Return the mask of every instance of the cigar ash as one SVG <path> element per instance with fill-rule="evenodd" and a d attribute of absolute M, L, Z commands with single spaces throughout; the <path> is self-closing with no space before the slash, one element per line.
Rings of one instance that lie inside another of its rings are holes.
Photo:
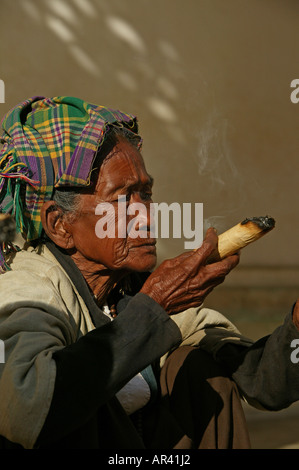
<path fill-rule="evenodd" d="M 245 225 L 249 223 L 251 223 L 255 224 L 262 230 L 267 231 L 272 230 L 275 226 L 275 221 L 272 217 L 266 216 L 264 217 L 258 217 L 246 218 L 243 222 L 242 220 L 241 225 Z"/>

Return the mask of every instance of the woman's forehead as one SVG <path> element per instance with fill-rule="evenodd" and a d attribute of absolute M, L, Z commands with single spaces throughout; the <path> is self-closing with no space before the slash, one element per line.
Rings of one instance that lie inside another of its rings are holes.
<path fill-rule="evenodd" d="M 115 189 L 140 183 L 141 184 L 152 184 L 152 179 L 146 170 L 144 162 L 139 150 L 126 141 L 122 141 L 117 144 L 104 161 L 100 170 L 96 186 L 96 189 L 114 187 Z"/>

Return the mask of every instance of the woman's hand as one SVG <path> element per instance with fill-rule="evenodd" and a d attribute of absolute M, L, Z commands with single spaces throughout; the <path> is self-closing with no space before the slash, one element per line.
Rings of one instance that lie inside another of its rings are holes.
<path fill-rule="evenodd" d="M 141 292 L 148 295 L 161 305 L 168 314 L 175 314 L 192 307 L 198 307 L 209 293 L 218 285 L 222 283 L 227 275 L 239 263 L 239 254 L 228 257 L 222 261 L 207 265 L 206 261 L 213 251 L 217 248 L 218 238 L 215 230 L 212 228 L 207 231 L 206 236 L 201 247 L 195 251 L 184 253 L 172 259 L 164 261 L 148 278 L 142 288 Z"/>

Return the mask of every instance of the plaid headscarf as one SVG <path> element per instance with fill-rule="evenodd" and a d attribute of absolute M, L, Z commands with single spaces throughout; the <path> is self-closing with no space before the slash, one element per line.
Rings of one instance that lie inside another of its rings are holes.
<path fill-rule="evenodd" d="M 90 175 L 96 154 L 105 137 L 106 130 L 112 125 L 128 127 L 134 134 L 138 133 L 137 117 L 119 111 L 89 103 L 75 97 L 57 97 L 53 98 L 33 97 L 15 106 L 2 120 L 2 127 L 4 131 L 2 138 L 3 147 L 0 153 L 0 212 L 12 214 L 15 219 L 17 232 L 21 233 L 26 242 L 38 239 L 42 235 L 41 210 L 43 203 L 51 199 L 55 188 L 64 187 L 87 187 L 90 182 Z M 5 264 L 3 255 L 0 249 L 0 268 Z"/>

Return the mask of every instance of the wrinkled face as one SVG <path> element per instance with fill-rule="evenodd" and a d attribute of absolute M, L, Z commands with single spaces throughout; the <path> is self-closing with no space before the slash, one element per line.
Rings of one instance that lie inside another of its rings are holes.
<path fill-rule="evenodd" d="M 146 271 L 152 269 L 156 263 L 156 241 L 150 233 L 150 204 L 152 200 L 152 179 L 147 172 L 140 152 L 125 139 L 121 139 L 108 155 L 101 166 L 94 194 L 85 194 L 81 195 L 80 214 L 72 225 L 72 234 L 76 249 L 87 259 L 103 265 L 111 270 Z M 135 207 L 143 207 L 143 211 L 135 212 L 131 210 Z M 139 214 L 138 223 L 133 223 L 137 214 Z M 134 230 L 130 231 L 129 226 L 133 224 Z"/>

